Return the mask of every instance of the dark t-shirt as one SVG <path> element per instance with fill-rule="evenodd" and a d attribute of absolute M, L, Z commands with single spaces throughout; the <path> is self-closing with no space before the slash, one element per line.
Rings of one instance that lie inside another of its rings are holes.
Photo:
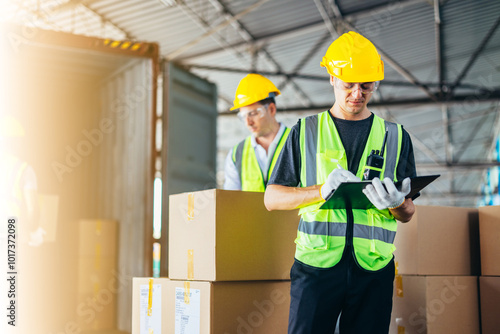
<path fill-rule="evenodd" d="M 301 119 L 293 126 L 285 144 L 281 152 L 268 184 L 275 184 L 295 187 L 300 185 L 301 154 L 300 153 L 300 125 Z M 348 164 L 348 169 L 354 174 L 356 174 L 374 118 L 373 114 L 367 119 L 356 121 L 350 121 L 336 118 L 330 115 L 334 122 L 346 152 Z M 403 128 L 402 135 L 402 143 L 401 152 L 396 173 L 397 180 L 401 180 L 407 177 L 412 177 L 416 176 L 416 171 L 412 143 L 409 135 Z"/>

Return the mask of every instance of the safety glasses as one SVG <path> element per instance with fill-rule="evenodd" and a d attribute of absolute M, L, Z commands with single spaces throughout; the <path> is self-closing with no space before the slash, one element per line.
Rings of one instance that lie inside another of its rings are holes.
<path fill-rule="evenodd" d="M 267 110 L 267 105 L 265 106 L 260 107 L 250 110 L 242 111 L 240 108 L 240 110 L 237 114 L 237 115 L 241 121 L 245 122 L 247 118 L 254 119 L 263 117 L 265 113 Z"/>
<path fill-rule="evenodd" d="M 337 78 L 335 78 L 334 84 L 336 88 L 344 91 L 348 93 L 350 93 L 355 90 L 358 89 L 360 90 L 362 94 L 368 94 L 372 93 L 377 90 L 378 87 L 380 82 L 378 81 L 373 82 L 351 83 L 344 82 L 341 80 Z"/>

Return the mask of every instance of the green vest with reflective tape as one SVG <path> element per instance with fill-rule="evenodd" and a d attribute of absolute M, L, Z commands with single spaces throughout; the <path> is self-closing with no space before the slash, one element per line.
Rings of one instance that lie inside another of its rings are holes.
<path fill-rule="evenodd" d="M 301 215 L 296 242 L 296 259 L 304 263 L 315 267 L 326 268 L 332 267 L 340 261 L 346 244 L 347 220 L 347 209 L 319 209 L 324 201 L 300 208 L 299 214 Z M 346 153 L 335 125 L 328 110 L 319 114 L 308 117 L 301 121 L 300 136 L 301 162 L 301 172 L 300 179 L 302 187 L 323 184 L 332 170 L 339 164 L 343 169 L 348 170 Z M 394 248 L 393 242 L 396 234 L 397 222 L 388 209 L 380 210 L 373 207 L 366 210 L 352 209 L 353 219 L 353 249 L 355 257 L 359 265 L 366 270 L 375 271 L 383 268 L 391 261 Z M 396 181 L 396 171 L 401 149 L 402 137 L 402 129 L 400 125 L 386 121 L 374 115 L 372 126 L 359 165 L 356 175 L 362 179 L 367 158 L 372 150 L 380 150 L 386 130 L 388 131 L 384 160 L 380 178 L 388 177 Z"/>
<path fill-rule="evenodd" d="M 258 163 L 258 161 L 251 143 L 251 136 L 248 137 L 233 148 L 232 160 L 235 164 L 239 174 L 241 183 L 241 189 L 245 191 L 264 192 L 266 187 L 267 181 L 273 170 L 280 153 L 290 132 L 289 128 L 286 127 L 278 143 L 270 164 L 267 177 L 264 179 L 262 171 Z"/>

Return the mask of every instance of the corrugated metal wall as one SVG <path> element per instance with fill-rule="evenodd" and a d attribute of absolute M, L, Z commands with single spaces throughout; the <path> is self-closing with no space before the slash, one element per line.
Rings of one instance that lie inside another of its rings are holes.
<path fill-rule="evenodd" d="M 153 223 L 145 221 L 146 214 L 147 182 L 151 167 L 152 106 L 152 85 L 151 60 L 143 59 L 134 59 L 105 79 L 102 84 L 101 97 L 101 121 L 109 124 L 110 131 L 108 139 L 103 143 L 100 155 L 99 167 L 98 215 L 105 218 L 118 220 L 119 224 L 119 245 L 118 270 L 121 277 L 125 279 L 125 284 L 117 296 L 117 321 L 119 329 L 130 331 L 131 308 L 132 276 L 145 276 L 143 263 L 144 255 L 144 225 Z"/>

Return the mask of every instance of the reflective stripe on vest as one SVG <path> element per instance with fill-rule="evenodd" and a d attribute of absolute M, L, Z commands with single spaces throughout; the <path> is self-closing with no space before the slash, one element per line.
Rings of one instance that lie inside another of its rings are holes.
<path fill-rule="evenodd" d="M 345 209 L 329 210 L 322 210 L 318 208 L 325 202 L 320 202 L 300 209 L 301 218 L 296 241 L 297 246 L 295 255 L 298 260 L 312 266 L 325 268 L 332 267 L 340 261 L 346 243 L 347 213 Z M 331 171 L 339 165 L 348 170 L 346 153 L 334 123 L 328 111 L 308 117 L 301 121 L 300 137 L 301 159 L 301 186 L 305 187 L 318 184 L 323 184 Z M 355 257 L 360 266 L 368 270 L 378 270 L 384 267 L 391 260 L 394 249 L 393 242 L 395 237 L 397 224 L 389 210 L 378 210 L 374 207 L 367 210 L 352 210 L 354 223 L 353 230 L 353 244 Z M 400 125 L 385 121 L 375 115 L 373 121 L 368 139 L 363 152 L 356 175 L 362 179 L 367 157 L 372 150 L 380 150 L 386 128 L 388 135 L 381 174 L 381 178 L 388 177 L 396 181 L 395 173 L 400 154 L 402 139 L 402 130 Z"/>
<path fill-rule="evenodd" d="M 238 144 L 234 147 L 232 157 L 240 176 L 241 186 L 243 191 L 249 191 L 264 192 L 269 178 L 274 169 L 276 162 L 290 132 L 289 128 L 286 127 L 278 143 L 274 153 L 269 167 L 268 174 L 264 182 L 264 178 L 256 157 L 255 152 L 252 146 L 250 136 Z"/>

